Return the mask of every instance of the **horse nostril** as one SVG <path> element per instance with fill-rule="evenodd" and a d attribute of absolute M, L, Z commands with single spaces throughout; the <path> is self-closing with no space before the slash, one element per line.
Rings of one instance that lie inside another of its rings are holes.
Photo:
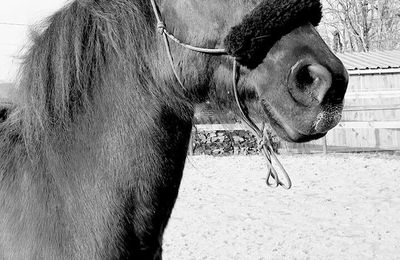
<path fill-rule="evenodd" d="M 312 99 L 321 104 L 325 97 L 325 96 L 332 84 L 332 76 L 330 72 L 323 66 L 319 64 L 313 64 L 309 64 L 302 67 L 298 69 L 296 76 L 295 74 L 296 82 L 296 87 L 307 96 Z"/>
<path fill-rule="evenodd" d="M 312 84 L 314 81 L 314 79 L 310 73 L 309 69 L 307 68 L 310 66 L 305 66 L 300 69 L 299 70 L 297 75 L 296 76 L 297 83 L 297 87 L 302 90 L 305 90 L 307 86 Z"/>

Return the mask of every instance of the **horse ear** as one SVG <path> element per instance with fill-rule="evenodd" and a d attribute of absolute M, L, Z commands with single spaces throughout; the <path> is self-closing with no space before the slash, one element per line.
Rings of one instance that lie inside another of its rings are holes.
<path fill-rule="evenodd" d="M 229 54 L 235 57 L 243 65 L 251 69 L 256 67 L 262 62 L 269 50 L 277 40 L 294 29 L 302 25 L 310 23 L 317 27 L 322 17 L 322 7 L 319 0 L 289 0 L 285 1 L 279 0 L 263 1 L 257 6 L 247 15 L 243 19 L 239 25 L 232 27 L 224 42 L 225 48 Z"/>

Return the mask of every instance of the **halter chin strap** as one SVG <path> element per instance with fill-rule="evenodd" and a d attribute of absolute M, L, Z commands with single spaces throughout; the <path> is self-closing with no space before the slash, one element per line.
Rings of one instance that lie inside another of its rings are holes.
<path fill-rule="evenodd" d="M 268 167 L 268 174 L 266 180 L 266 184 L 270 187 L 275 187 L 281 186 L 286 189 L 290 189 L 292 185 L 290 178 L 288 174 L 273 150 L 270 138 L 265 132 L 265 129 L 261 130 L 253 121 L 249 116 L 239 98 L 238 89 L 238 85 L 240 77 L 240 66 L 233 56 L 233 80 L 232 88 L 236 102 L 241 114 L 242 120 L 247 124 L 257 137 L 259 141 L 259 149 L 267 159 Z M 163 22 L 155 0 L 150 0 L 157 22 L 157 27 L 158 31 L 163 37 L 164 42 L 170 64 L 174 74 L 179 84 L 185 91 L 187 90 L 184 86 L 175 68 L 171 50 L 170 47 L 168 38 L 172 40 L 183 47 L 196 52 L 214 55 L 229 55 L 225 49 L 212 49 L 196 47 L 183 43 L 173 35 L 167 31 L 165 23 Z M 285 180 L 283 183 L 279 178 L 278 173 L 274 167 L 275 163 L 277 165 Z"/>

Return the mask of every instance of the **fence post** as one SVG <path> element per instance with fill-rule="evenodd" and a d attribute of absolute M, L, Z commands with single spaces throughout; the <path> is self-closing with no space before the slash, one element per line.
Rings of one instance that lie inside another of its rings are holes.
<path fill-rule="evenodd" d="M 193 125 L 190 136 L 188 151 L 189 149 L 189 156 L 193 156 L 194 152 L 193 142 L 195 137 L 195 135 L 197 131 L 196 127 L 194 126 Z"/>
<path fill-rule="evenodd" d="M 325 135 L 323 138 L 323 152 L 325 155 L 329 152 L 328 151 L 327 139 Z"/>

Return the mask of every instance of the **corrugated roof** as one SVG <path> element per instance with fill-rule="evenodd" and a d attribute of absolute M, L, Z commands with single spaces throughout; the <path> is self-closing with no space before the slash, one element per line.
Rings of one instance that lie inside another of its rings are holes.
<path fill-rule="evenodd" d="M 348 70 L 361 70 L 384 69 L 395 69 L 400 68 L 400 50 L 395 50 L 391 51 L 379 51 L 373 52 L 351 53 L 338 53 L 336 54 L 342 61 L 345 66 Z"/>

